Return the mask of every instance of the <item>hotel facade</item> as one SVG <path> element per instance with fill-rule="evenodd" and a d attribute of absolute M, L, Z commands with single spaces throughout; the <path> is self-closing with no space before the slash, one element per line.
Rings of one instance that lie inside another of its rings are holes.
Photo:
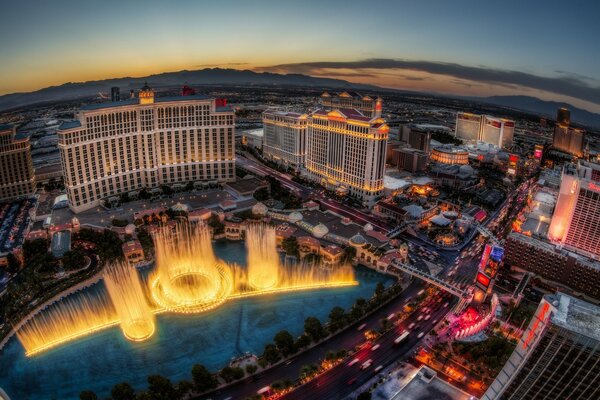
<path fill-rule="evenodd" d="M 32 162 L 31 151 L 31 146 L 29 137 L 17 138 L 15 126 L 3 125 L 0 128 L 0 201 L 10 200 L 16 198 L 28 196 L 33 194 L 35 190 L 35 176 Z"/>
<path fill-rule="evenodd" d="M 70 208 L 77 213 L 97 206 L 105 199 L 126 192 L 135 191 L 145 188 L 151 189 L 165 185 L 175 187 L 198 181 L 230 182 L 235 180 L 234 113 L 223 99 L 214 99 L 198 95 L 155 98 L 152 88 L 145 86 L 139 91 L 139 97 L 124 101 L 89 105 L 79 110 L 75 121 L 64 123 L 58 131 L 59 147 L 63 172 Z"/>
<path fill-rule="evenodd" d="M 498 118 L 486 115 L 479 115 L 468 113 L 458 112 L 456 119 L 455 136 L 460 139 L 470 142 L 480 141 L 494 145 L 503 148 L 507 148 L 511 146 L 513 142 L 515 126 L 514 121 L 502 118 Z"/>
<path fill-rule="evenodd" d="M 544 296 L 538 307 L 536 312 L 509 359 L 481 399 L 485 400 L 560 399 L 585 400 L 600 398 L 600 307 L 558 292 L 557 294 Z"/>
<path fill-rule="evenodd" d="M 370 96 L 364 96 L 356 92 L 348 91 L 336 94 L 331 94 L 325 91 L 320 97 L 319 102 L 323 107 L 333 109 L 354 109 L 360 111 L 364 116 L 372 118 L 380 118 L 382 110 L 382 99 L 379 97 L 375 98 Z"/>
<path fill-rule="evenodd" d="M 262 114 L 264 132 L 263 137 L 263 155 L 267 158 L 280 163 L 286 166 L 298 169 L 304 166 L 306 154 L 306 136 L 308 117 L 306 114 L 273 110 L 267 110 Z"/>
<path fill-rule="evenodd" d="M 328 189 L 334 190 L 340 194 L 349 194 L 359 198 L 369 205 L 373 205 L 376 199 L 382 195 L 384 187 L 383 181 L 389 128 L 383 119 L 376 117 L 368 117 L 355 109 L 330 109 L 322 108 L 309 115 L 308 119 L 306 164 L 305 169 L 308 178 L 318 182 Z"/>

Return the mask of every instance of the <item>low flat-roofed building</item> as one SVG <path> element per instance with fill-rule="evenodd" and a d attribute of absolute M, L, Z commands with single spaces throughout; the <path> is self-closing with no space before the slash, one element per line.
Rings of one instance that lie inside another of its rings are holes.
<path fill-rule="evenodd" d="M 438 377 L 435 371 L 427 367 L 422 366 L 409 382 L 391 399 L 394 400 L 432 400 L 436 399 L 453 400 L 472 400 L 472 396 Z"/>

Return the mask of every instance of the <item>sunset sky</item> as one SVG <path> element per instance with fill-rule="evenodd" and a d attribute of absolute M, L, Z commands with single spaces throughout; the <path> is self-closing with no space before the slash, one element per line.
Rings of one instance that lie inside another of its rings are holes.
<path fill-rule="evenodd" d="M 34 90 L 63 83 L 213 67 L 245 69 L 286 73 L 293 72 L 337 78 L 395 88 L 446 94 L 482 96 L 520 94 L 567 102 L 600 113 L 600 6 L 589 1 L 410 1 L 218 1 L 30 1 L 2 1 L 2 22 L 0 26 L 0 94 Z"/>

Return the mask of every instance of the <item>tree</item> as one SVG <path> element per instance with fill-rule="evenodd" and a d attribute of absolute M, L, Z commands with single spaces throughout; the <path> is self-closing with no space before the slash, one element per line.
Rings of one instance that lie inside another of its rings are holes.
<path fill-rule="evenodd" d="M 318 366 L 315 364 L 311 364 L 307 365 L 303 365 L 300 370 L 300 378 L 302 379 L 310 377 L 315 374 L 318 370 Z"/>
<path fill-rule="evenodd" d="M 130 384 L 126 382 L 121 382 L 123 383 L 116 384 L 111 391 L 112 400 L 135 400 L 136 396 L 134 390 Z"/>
<path fill-rule="evenodd" d="M 286 254 L 290 256 L 294 256 L 298 258 L 300 254 L 299 251 L 299 245 L 296 237 L 295 236 L 291 236 L 282 240 L 282 247 Z"/>
<path fill-rule="evenodd" d="M 357 400 L 371 400 L 372 396 L 370 392 L 361 392 L 357 398 Z"/>
<path fill-rule="evenodd" d="M 238 367 L 234 367 L 226 366 L 220 371 L 219 375 L 228 383 L 234 380 L 236 380 L 240 379 L 244 377 L 244 370 Z"/>
<path fill-rule="evenodd" d="M 98 398 L 96 394 L 92 391 L 85 390 L 87 391 L 82 391 L 79 396 L 80 400 L 98 400 Z"/>
<path fill-rule="evenodd" d="M 71 250 L 66 252 L 63 257 L 62 260 L 63 267 L 67 270 L 74 270 L 79 269 L 84 267 L 85 261 L 85 253 L 81 249 L 75 248 Z"/>
<path fill-rule="evenodd" d="M 171 381 L 167 378 L 160 375 L 150 375 L 147 379 L 149 385 L 148 387 L 148 391 L 151 395 L 152 399 L 159 400 L 171 400 L 176 398 L 176 392 L 174 387 Z"/>
<path fill-rule="evenodd" d="M 257 201 L 261 201 L 262 202 L 268 200 L 270 195 L 269 194 L 269 189 L 266 187 L 265 187 L 257 189 L 254 193 L 253 196 Z"/>
<path fill-rule="evenodd" d="M 375 289 L 375 297 L 379 298 L 380 297 L 382 296 L 385 291 L 385 287 L 383 283 L 382 282 L 378 282 Z"/>
<path fill-rule="evenodd" d="M 274 345 L 270 343 L 265 346 L 265 349 L 263 353 L 263 357 L 269 364 L 273 364 L 280 360 L 280 354 L 275 345 Z"/>
<path fill-rule="evenodd" d="M 287 356 L 294 353 L 294 338 L 287 330 L 283 330 L 279 332 L 274 336 L 274 342 L 279 351 L 285 356 Z"/>
<path fill-rule="evenodd" d="M 218 216 L 214 214 L 212 214 L 208 221 L 208 225 L 212 228 L 213 228 L 214 234 L 222 234 L 224 231 L 225 226 L 224 225 L 220 220 Z"/>
<path fill-rule="evenodd" d="M 192 369 L 192 374 L 194 385 L 197 391 L 201 393 L 216 387 L 218 383 L 214 376 L 210 372 L 204 365 L 199 364 L 195 364 Z"/>
<path fill-rule="evenodd" d="M 311 340 L 309 336 L 305 334 L 302 334 L 297 340 L 295 344 L 295 348 L 297 349 L 301 349 L 305 348 L 309 346 L 311 342 Z"/>
<path fill-rule="evenodd" d="M 332 309 L 329 315 L 329 328 L 330 332 L 334 332 L 341 328 L 346 324 L 347 318 L 346 314 L 343 308 L 337 306 Z"/>
<path fill-rule="evenodd" d="M 21 266 L 20 263 L 13 253 L 8 253 L 8 254 L 6 258 L 7 260 L 7 272 L 10 274 L 14 274 L 18 272 Z"/>
<path fill-rule="evenodd" d="M 253 364 L 247 364 L 245 368 L 247 374 L 250 375 L 254 374 L 258 368 L 257 365 Z"/>
<path fill-rule="evenodd" d="M 28 263 L 32 259 L 41 254 L 47 253 L 50 245 L 49 239 L 39 238 L 38 239 L 30 240 L 25 241 L 23 245 L 23 252 L 25 263 Z"/>
<path fill-rule="evenodd" d="M 183 380 L 179 382 L 178 382 L 176 386 L 176 391 L 179 398 L 183 398 L 194 389 L 194 384 L 191 382 L 187 380 Z"/>
<path fill-rule="evenodd" d="M 311 339 L 313 341 L 318 341 L 326 335 L 323 327 L 321 323 L 318 318 L 312 317 L 307 317 L 304 324 L 304 329 L 306 333 Z"/>

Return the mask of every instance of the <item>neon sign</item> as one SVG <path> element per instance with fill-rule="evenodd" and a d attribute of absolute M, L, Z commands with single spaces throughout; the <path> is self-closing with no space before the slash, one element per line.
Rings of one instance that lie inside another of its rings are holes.
<path fill-rule="evenodd" d="M 522 348 L 527 349 L 531 341 L 536 335 L 536 334 L 540 328 L 540 324 L 546 322 L 549 311 L 550 310 L 549 303 L 546 302 L 542 307 L 539 317 L 536 318 L 524 341 L 523 340 Z"/>

